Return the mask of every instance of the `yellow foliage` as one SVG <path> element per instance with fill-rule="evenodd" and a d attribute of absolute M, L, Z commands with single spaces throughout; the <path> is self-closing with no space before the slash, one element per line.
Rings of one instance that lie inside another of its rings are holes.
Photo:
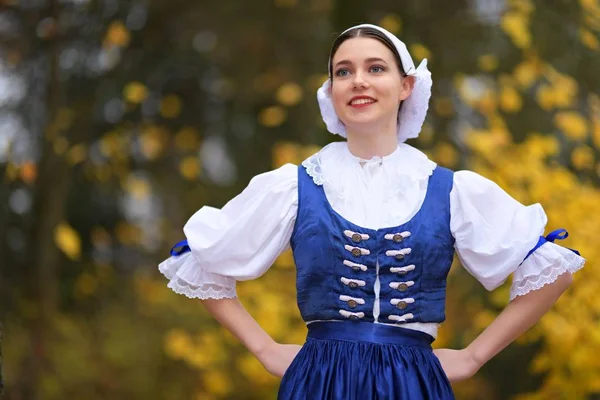
<path fill-rule="evenodd" d="M 153 160 L 158 158 L 164 150 L 169 138 L 167 132 L 163 128 L 153 125 L 149 125 L 145 127 L 139 137 L 139 143 L 142 154 L 149 160 Z"/>
<path fill-rule="evenodd" d="M 104 42 L 105 46 L 113 46 L 124 47 L 128 45 L 130 41 L 130 34 L 128 30 L 122 21 L 113 21 L 108 28 Z"/>
<path fill-rule="evenodd" d="M 378 25 L 396 35 L 400 35 L 402 28 L 402 21 L 400 16 L 396 14 L 387 14 L 380 20 Z"/>
<path fill-rule="evenodd" d="M 81 240 L 78 232 L 74 229 L 66 222 L 63 221 L 56 226 L 54 230 L 54 241 L 56 245 L 66 256 L 72 260 L 79 260 L 81 253 Z"/>
<path fill-rule="evenodd" d="M 165 349 L 165 353 L 171 357 L 175 359 L 180 359 L 184 358 L 186 354 L 194 352 L 194 347 L 190 336 L 187 332 L 181 329 L 172 329 L 165 337 L 164 343 Z"/>
<path fill-rule="evenodd" d="M 77 279 L 75 285 L 75 290 L 77 295 L 83 297 L 91 295 L 96 291 L 98 286 L 98 282 L 96 278 L 92 274 L 88 273 L 82 273 Z"/>
<path fill-rule="evenodd" d="M 434 152 L 434 158 L 437 162 L 445 167 L 449 168 L 453 168 L 457 166 L 460 156 L 454 147 L 450 144 L 445 142 L 437 145 Z"/>
<path fill-rule="evenodd" d="M 590 31 L 586 29 L 582 28 L 580 30 L 580 39 L 584 45 L 592 50 L 596 51 L 600 49 L 600 43 L 597 37 Z"/>
<path fill-rule="evenodd" d="M 205 387 L 209 393 L 214 394 L 218 396 L 225 396 L 230 393 L 234 388 L 233 382 L 230 381 L 229 375 L 220 370 L 214 369 L 207 369 L 202 375 L 202 380 Z"/>
<path fill-rule="evenodd" d="M 179 116 L 182 107 L 182 103 L 179 97 L 175 95 L 167 95 L 161 100 L 160 109 L 160 114 L 165 118 L 171 119 Z"/>
<path fill-rule="evenodd" d="M 318 89 L 322 86 L 325 81 L 329 79 L 328 74 L 313 74 L 307 78 L 305 82 L 306 82 L 305 85 L 310 93 L 316 93 Z"/>
<path fill-rule="evenodd" d="M 514 77 L 521 87 L 521 89 L 526 89 L 530 87 L 535 81 L 539 77 L 540 73 L 538 65 L 540 63 L 536 60 L 532 60 L 526 59 L 518 65 L 513 72 Z"/>
<path fill-rule="evenodd" d="M 86 159 L 87 153 L 86 147 L 82 144 L 77 144 L 79 145 L 72 146 L 69 150 L 66 156 L 67 156 L 67 160 L 70 165 L 76 165 L 80 163 Z"/>
<path fill-rule="evenodd" d="M 444 117 L 449 117 L 454 113 L 454 109 L 452 101 L 449 97 L 436 97 L 434 100 L 434 108 L 437 114 Z"/>
<path fill-rule="evenodd" d="M 137 200 L 142 200 L 148 197 L 151 193 L 151 188 L 150 184 L 147 179 L 141 178 L 134 175 L 130 175 L 124 183 L 124 189 L 127 193 L 131 195 Z"/>
<path fill-rule="evenodd" d="M 564 111 L 556 114 L 554 118 L 555 125 L 562 131 L 572 140 L 582 140 L 586 138 L 588 131 L 587 122 L 583 116 L 579 113 L 574 111 Z"/>
<path fill-rule="evenodd" d="M 501 20 L 501 27 L 506 34 L 510 37 L 515 46 L 521 49 L 526 49 L 531 47 L 531 35 L 529 29 L 529 23 L 527 15 L 525 13 L 516 11 L 509 11 L 504 14 Z"/>
<path fill-rule="evenodd" d="M 193 156 L 184 158 L 180 163 L 179 168 L 180 172 L 183 177 L 188 180 L 197 180 L 200 170 L 200 166 L 197 157 Z"/>
<path fill-rule="evenodd" d="M 413 59 L 418 60 L 422 60 L 426 58 L 430 61 L 432 56 L 431 52 L 423 44 L 417 43 L 409 46 L 410 48 L 410 52 L 412 55 Z"/>
<path fill-rule="evenodd" d="M 200 142 L 198 136 L 198 132 L 195 128 L 187 126 L 182 128 L 175 136 L 175 146 L 179 149 L 185 151 L 193 151 L 198 150 Z"/>
<path fill-rule="evenodd" d="M 589 147 L 584 145 L 580 145 L 574 149 L 571 155 L 571 160 L 576 169 L 580 170 L 587 169 L 594 169 L 595 160 L 594 151 Z"/>
<path fill-rule="evenodd" d="M 262 110 L 259 114 L 259 123 L 267 127 L 276 127 L 282 124 L 287 118 L 287 111 L 283 107 L 279 106 L 271 106 Z"/>
<path fill-rule="evenodd" d="M 486 72 L 491 72 L 495 70 L 498 66 L 498 60 L 495 54 L 487 54 L 479 57 L 477 62 L 478 68 Z"/>
<path fill-rule="evenodd" d="M 516 89 L 510 86 L 503 86 L 500 95 L 500 106 L 503 111 L 510 113 L 514 113 L 519 111 L 522 109 L 523 103 L 522 99 Z"/>
<path fill-rule="evenodd" d="M 129 83 L 124 87 L 123 91 L 123 95 L 126 100 L 132 103 L 137 104 L 142 103 L 146 99 L 148 94 L 148 90 L 145 85 L 139 82 L 135 81 Z"/>
<path fill-rule="evenodd" d="M 303 95 L 303 91 L 301 87 L 297 84 L 293 82 L 286 82 L 278 89 L 276 93 L 276 97 L 278 102 L 285 106 L 294 106 L 298 104 L 302 99 Z"/>

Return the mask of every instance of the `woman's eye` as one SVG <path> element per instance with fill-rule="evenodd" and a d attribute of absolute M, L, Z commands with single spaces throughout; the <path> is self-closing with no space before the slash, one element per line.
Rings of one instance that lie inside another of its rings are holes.
<path fill-rule="evenodd" d="M 371 72 L 380 73 L 384 71 L 385 69 L 381 66 L 372 66 L 371 68 Z"/>
<path fill-rule="evenodd" d="M 350 72 L 346 69 L 340 69 L 336 71 L 335 75 L 340 77 L 344 77 L 348 75 L 349 73 Z"/>

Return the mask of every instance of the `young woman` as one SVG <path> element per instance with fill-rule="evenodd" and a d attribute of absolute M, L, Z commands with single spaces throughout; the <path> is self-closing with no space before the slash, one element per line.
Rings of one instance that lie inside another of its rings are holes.
<path fill-rule="evenodd" d="M 426 115 L 432 84 L 425 60 L 416 69 L 404 43 L 387 31 L 374 25 L 360 25 L 343 32 L 333 44 L 329 62 L 329 78 L 317 93 L 320 109 L 328 130 L 348 140 L 328 145 L 298 166 L 287 165 L 254 178 L 243 192 L 219 210 L 203 206 L 184 227 L 187 240 L 174 246 L 171 257 L 159 266 L 174 291 L 202 300 L 207 309 L 259 359 L 269 372 L 282 377 L 279 399 L 453 399 L 450 383 L 471 377 L 480 367 L 540 319 L 571 283 L 571 275 L 586 262 L 576 252 L 553 244 L 564 230 L 542 237 L 547 220 L 541 205 L 523 206 L 490 181 L 470 171 L 453 172 L 437 165 L 404 141 L 418 136 Z M 236 300 L 235 282 L 259 277 L 266 272 L 277 256 L 291 244 L 297 269 L 297 294 L 300 311 L 308 326 L 307 342 L 302 346 L 275 343 Z M 498 318 L 464 350 L 430 349 L 438 327 L 444 319 L 446 279 L 455 250 L 466 269 L 491 291 L 512 275 L 511 301 Z"/>

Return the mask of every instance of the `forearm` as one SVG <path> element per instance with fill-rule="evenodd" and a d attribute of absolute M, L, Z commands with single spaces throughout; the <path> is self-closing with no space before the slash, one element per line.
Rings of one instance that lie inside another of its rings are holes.
<path fill-rule="evenodd" d="M 480 366 L 484 364 L 506 347 L 535 324 L 552 306 L 569 285 L 572 280 L 570 273 L 564 273 L 553 283 L 544 286 L 538 290 L 532 291 L 525 295 L 516 297 L 503 311 L 466 349 Z"/>
<path fill-rule="evenodd" d="M 203 300 L 202 303 L 207 310 L 214 316 L 217 321 L 242 342 L 248 350 L 256 356 L 268 346 L 274 342 L 272 338 L 264 331 L 256 321 L 245 309 L 237 298 L 231 299 L 211 299 Z"/>

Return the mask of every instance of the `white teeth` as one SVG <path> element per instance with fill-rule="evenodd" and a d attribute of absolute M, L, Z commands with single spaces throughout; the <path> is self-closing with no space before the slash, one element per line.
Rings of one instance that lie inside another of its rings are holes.
<path fill-rule="evenodd" d="M 375 101 L 371 99 L 356 99 L 358 100 L 353 100 L 351 103 L 351 105 L 358 105 L 363 104 L 374 103 Z"/>

